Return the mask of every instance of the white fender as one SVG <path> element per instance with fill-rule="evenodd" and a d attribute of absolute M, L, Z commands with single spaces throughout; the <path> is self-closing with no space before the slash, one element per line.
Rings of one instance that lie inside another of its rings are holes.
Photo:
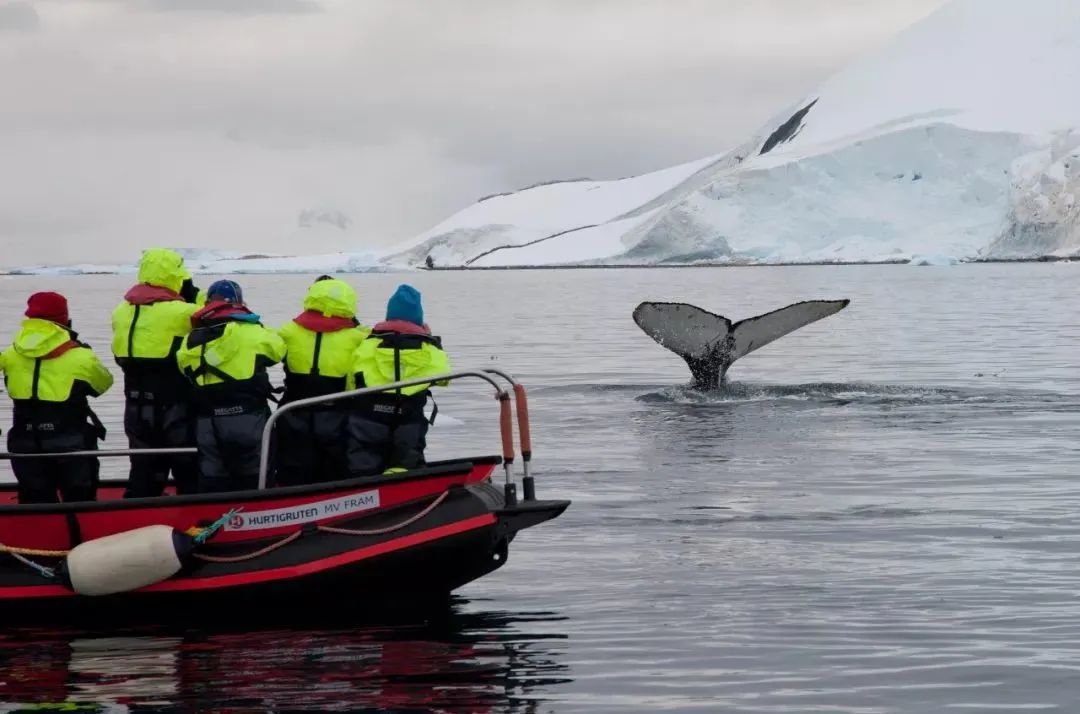
<path fill-rule="evenodd" d="M 167 579 L 179 571 L 182 565 L 175 546 L 172 526 L 152 525 L 85 542 L 72 549 L 66 558 L 66 567 L 73 591 L 83 595 L 96 596 L 129 591 Z"/>

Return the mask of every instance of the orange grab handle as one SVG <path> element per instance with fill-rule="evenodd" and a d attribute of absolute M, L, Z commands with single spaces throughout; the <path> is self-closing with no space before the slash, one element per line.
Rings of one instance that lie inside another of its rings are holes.
<path fill-rule="evenodd" d="M 529 417 L 526 391 L 523 385 L 519 384 L 515 384 L 514 389 L 522 454 L 523 460 L 528 461 L 531 459 L 531 439 Z"/>
<path fill-rule="evenodd" d="M 505 392 L 500 392 L 497 398 L 500 403 L 500 427 L 504 462 L 508 464 L 512 463 L 514 459 L 514 452 L 512 426 L 512 416 L 511 405 L 509 395 Z"/>

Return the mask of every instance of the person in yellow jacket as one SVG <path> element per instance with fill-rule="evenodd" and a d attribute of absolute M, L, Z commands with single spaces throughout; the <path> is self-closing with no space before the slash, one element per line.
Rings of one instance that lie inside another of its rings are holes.
<path fill-rule="evenodd" d="M 416 468 L 425 464 L 424 453 L 429 422 L 423 413 L 431 384 L 421 384 L 363 398 L 352 405 L 349 418 L 348 467 L 352 477 Z M 362 342 L 353 355 L 353 370 L 357 388 L 379 386 L 394 382 L 441 374 L 450 371 L 449 357 L 442 349 L 440 337 L 431 336 L 431 330 L 424 322 L 420 292 L 408 285 L 400 285 L 387 304 L 386 321 L 374 325 L 370 336 Z"/>
<path fill-rule="evenodd" d="M 245 306 L 240 286 L 228 279 L 214 282 L 207 291 L 207 305 L 192 316 L 193 330 L 184 340 L 176 355 L 178 366 L 193 385 L 197 412 L 196 440 L 199 451 L 199 492 L 217 492 L 257 488 L 262 434 L 270 413 L 267 402 L 272 392 L 267 369 L 285 356 L 285 344 L 277 333 L 261 325 L 258 317 Z"/>
<path fill-rule="evenodd" d="M 8 436 L 8 449 L 14 453 L 39 453 L 97 449 L 97 439 L 104 439 L 105 430 L 90 408 L 88 398 L 100 396 L 112 386 L 113 377 L 88 346 L 80 342 L 72 329 L 66 299 L 56 292 L 40 292 L 30 296 L 24 322 L 11 347 L 0 354 L 0 367 L 3 371 L 8 392 L 14 404 L 13 424 Z M 97 457 L 70 457 L 66 458 L 12 459 L 12 466 L 18 485 L 19 503 L 56 503 L 58 490 L 64 502 L 95 500 L 99 473 Z"/>
<path fill-rule="evenodd" d="M 124 375 L 125 406 L 124 425 L 130 448 L 170 448 L 195 446 L 195 419 L 190 382 L 181 374 L 176 362 L 176 353 L 185 337 L 192 329 L 191 318 L 199 308 L 199 297 L 180 253 L 162 247 L 145 250 L 141 259 L 136 283 L 112 313 L 112 352 Z M 129 479 L 124 497 L 152 497 L 162 495 L 171 470 L 179 494 L 195 493 L 198 485 L 198 466 L 195 456 L 177 455 L 144 456 L 131 456 Z"/>
<path fill-rule="evenodd" d="M 354 351 L 371 331 L 356 320 L 357 297 L 353 287 L 341 280 L 322 275 L 308 290 L 303 303 L 304 311 L 278 330 L 286 345 L 283 405 L 293 401 L 353 389 L 352 361 Z M 293 485 L 333 481 L 347 477 L 345 439 L 348 406 L 340 401 L 323 406 L 307 407 L 284 413 L 277 422 L 276 441 L 277 469 L 275 481 L 276 485 Z"/>

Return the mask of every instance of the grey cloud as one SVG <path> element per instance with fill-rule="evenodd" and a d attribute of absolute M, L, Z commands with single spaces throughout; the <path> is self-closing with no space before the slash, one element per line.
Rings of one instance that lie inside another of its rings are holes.
<path fill-rule="evenodd" d="M 32 32 L 39 29 L 41 23 L 39 15 L 35 9 L 29 2 L 14 1 L 12 2 L 0 3 L 0 31 Z"/>

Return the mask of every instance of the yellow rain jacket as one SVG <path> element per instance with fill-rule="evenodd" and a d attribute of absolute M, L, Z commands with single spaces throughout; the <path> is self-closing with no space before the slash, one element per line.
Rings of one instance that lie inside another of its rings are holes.
<path fill-rule="evenodd" d="M 22 424 L 58 422 L 57 429 L 84 424 L 89 411 L 87 397 L 98 397 L 113 385 L 113 377 L 88 346 L 77 341 L 77 335 L 59 324 L 46 320 L 30 318 L 25 320 L 11 347 L 0 355 L 0 368 L 4 373 L 8 392 L 15 404 L 15 428 L 24 428 Z"/>
<path fill-rule="evenodd" d="M 235 308 L 226 304 L 220 304 L 201 310 L 202 322 L 185 340 L 175 356 L 180 370 L 195 386 L 198 394 L 210 402 L 232 401 L 264 404 L 272 391 L 266 369 L 285 357 L 285 343 L 277 333 L 260 325 L 257 316 L 242 308 Z"/>
<path fill-rule="evenodd" d="M 436 375 L 451 371 L 449 357 L 441 348 L 440 339 L 424 334 L 413 334 L 393 332 L 381 332 L 378 324 L 371 335 L 360 344 L 353 356 L 353 368 L 357 387 L 373 387 L 395 382 Z M 412 396 L 424 392 L 434 385 L 447 386 L 447 381 L 421 384 L 395 390 L 395 395 Z"/>
<path fill-rule="evenodd" d="M 114 310 L 112 316 L 113 337 L 112 348 L 114 357 L 123 370 L 125 379 L 125 395 L 129 402 L 155 403 L 165 407 L 186 403 L 190 397 L 190 385 L 177 368 L 175 356 L 184 338 L 192 329 L 192 317 L 206 297 L 200 293 L 195 303 L 187 302 L 180 293 L 185 281 L 191 277 L 180 255 L 174 251 L 162 248 L 153 248 L 145 251 L 141 259 L 137 284 L 126 293 L 124 300 Z"/>
<path fill-rule="evenodd" d="M 141 260 L 137 284 L 128 291 L 124 300 L 114 309 L 112 317 L 113 336 L 112 351 L 119 364 L 126 370 L 132 360 L 168 360 L 171 367 L 175 353 L 183 339 L 192 329 L 191 317 L 201 306 L 187 302 L 178 294 L 184 282 L 191 277 L 180 255 L 172 250 L 154 248 L 145 251 Z M 201 294 L 198 303 L 205 299 Z"/>
<path fill-rule="evenodd" d="M 191 273 L 187 270 L 181 255 L 175 251 L 163 248 L 150 248 L 143 252 L 137 277 L 138 283 L 166 288 L 178 294 L 184 281 L 191 278 Z"/>
<path fill-rule="evenodd" d="M 356 293 L 348 283 L 337 279 L 316 281 L 309 289 L 303 304 L 304 312 L 278 330 L 287 348 L 285 363 L 285 393 L 284 402 L 351 389 L 354 385 L 352 362 L 355 350 L 370 333 L 370 329 L 359 324 L 355 319 L 357 300 Z"/>

